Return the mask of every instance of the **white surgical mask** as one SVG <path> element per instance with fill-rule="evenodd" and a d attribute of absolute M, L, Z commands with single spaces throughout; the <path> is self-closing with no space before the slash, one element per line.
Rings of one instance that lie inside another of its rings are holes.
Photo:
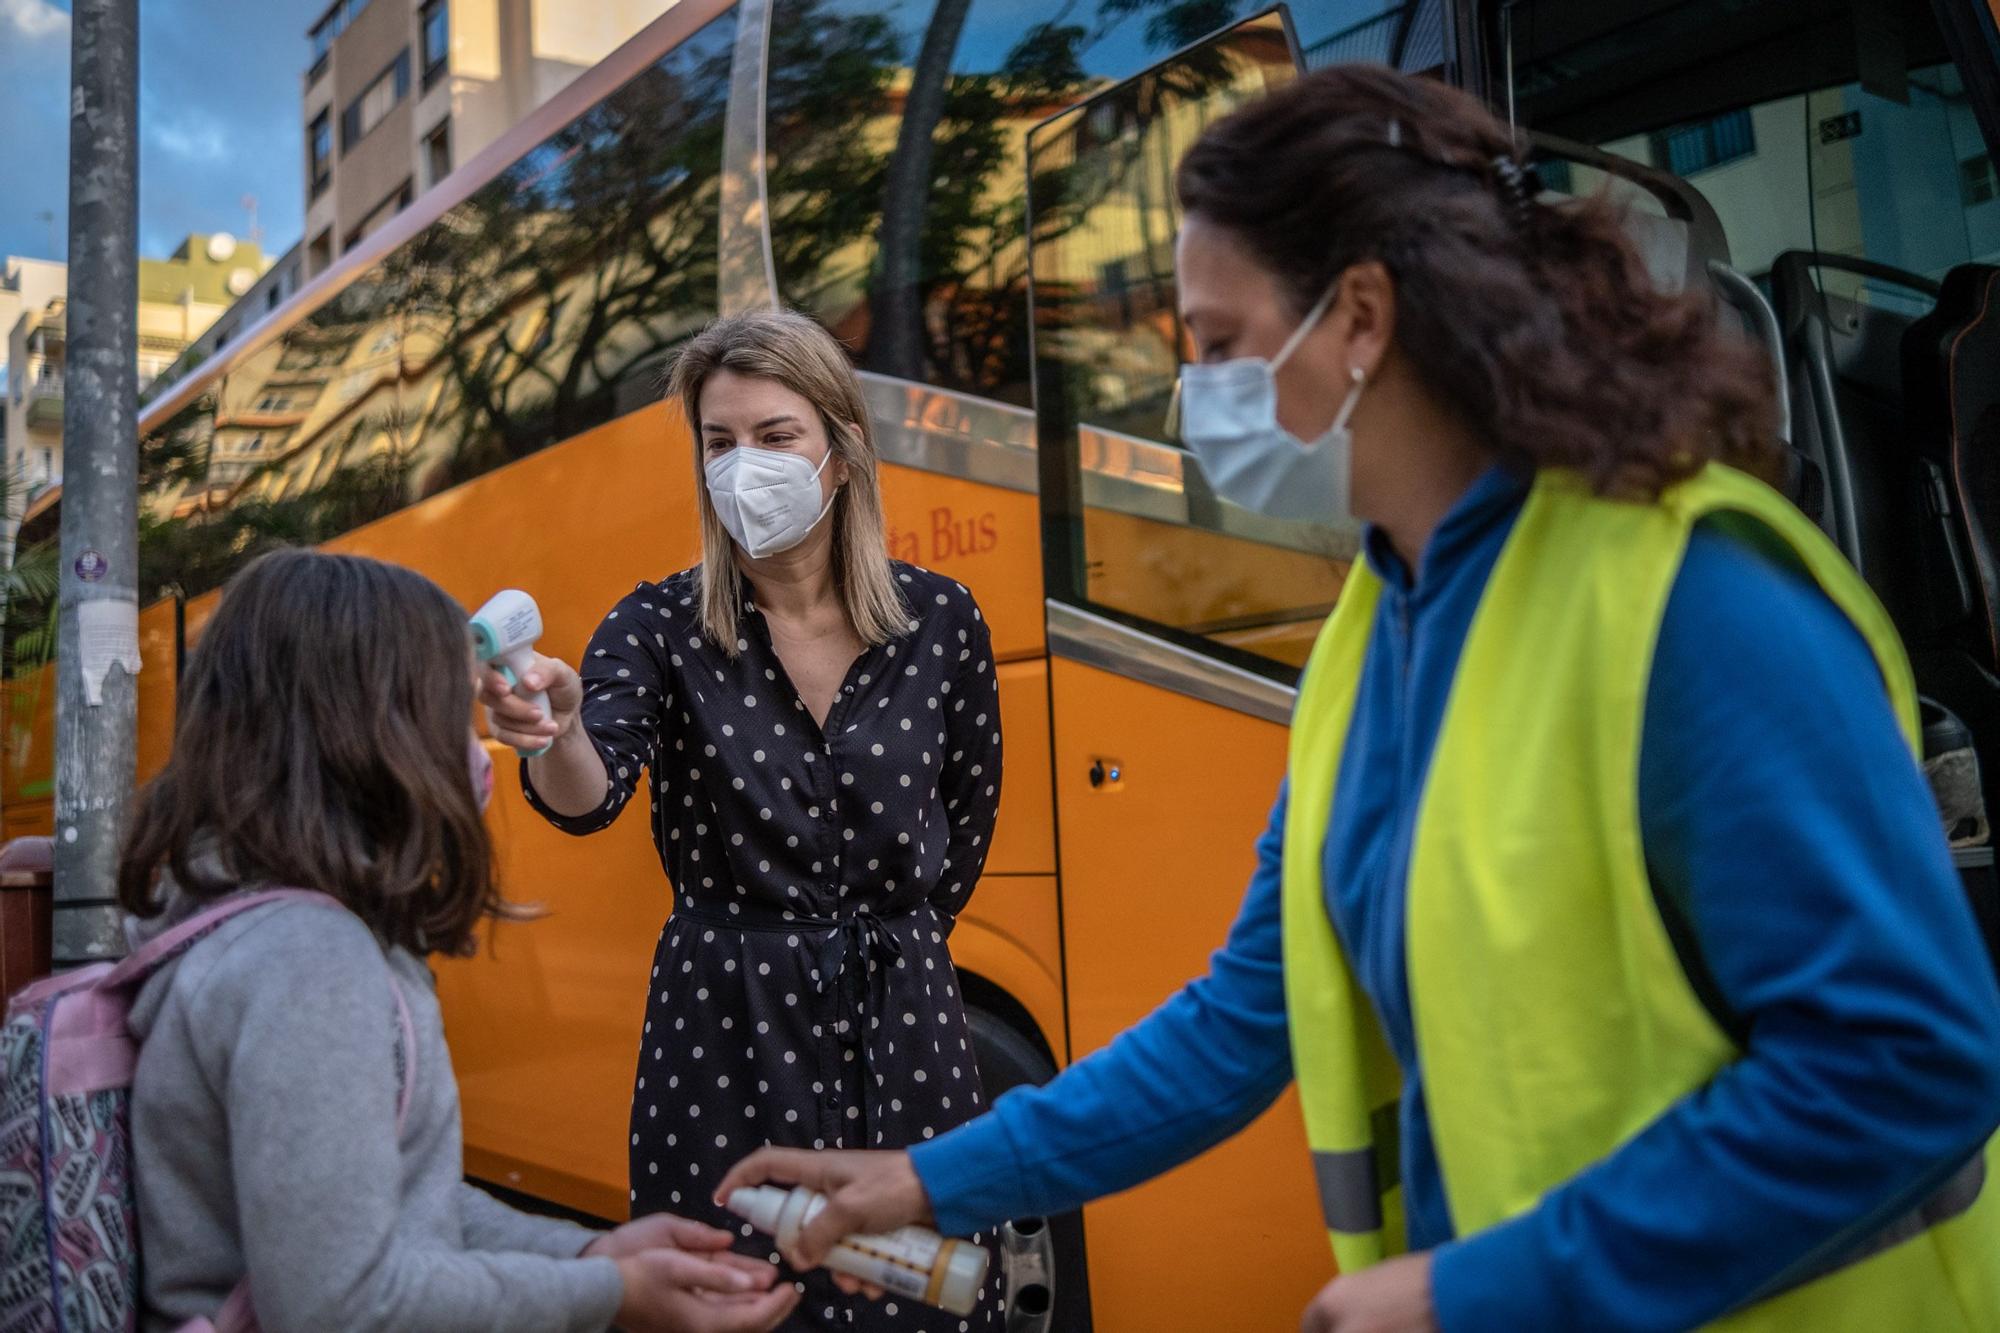
<path fill-rule="evenodd" d="M 1216 492 L 1234 503 L 1275 518 L 1330 523 L 1349 514 L 1352 442 L 1348 423 L 1366 381 L 1359 367 L 1352 369 L 1353 386 L 1329 428 L 1312 442 L 1301 441 L 1278 423 L 1276 374 L 1329 307 L 1338 287 L 1337 281 L 1322 295 L 1274 358 L 1246 357 L 1213 364 L 1186 364 L 1181 370 L 1181 435 Z"/>
<path fill-rule="evenodd" d="M 822 504 L 819 478 L 832 456 L 831 447 L 817 468 L 796 453 L 740 445 L 706 462 L 705 479 L 720 520 L 736 542 L 754 560 L 793 548 L 803 541 L 831 509 L 831 496 Z"/>

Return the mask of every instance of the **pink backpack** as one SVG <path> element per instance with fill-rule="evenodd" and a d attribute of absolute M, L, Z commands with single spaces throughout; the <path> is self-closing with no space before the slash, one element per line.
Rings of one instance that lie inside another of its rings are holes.
<path fill-rule="evenodd" d="M 11 999 L 0 1035 L 0 1274 L 0 1328 L 9 1333 L 96 1333 L 137 1328 L 140 1265 L 128 1103 L 139 1049 L 126 1018 L 145 979 L 228 920 L 244 911 L 282 901 L 307 901 L 344 911 L 334 898 L 306 889 L 279 889 L 232 897 L 165 932 L 117 963 L 102 963 L 33 983 Z M 246 1278 L 212 1320 L 194 1320 L 181 1333 L 249 1333 L 257 1327 Z M 407 1005 L 392 981 L 401 1031 L 399 1129 L 410 1103 L 416 1045 Z"/>

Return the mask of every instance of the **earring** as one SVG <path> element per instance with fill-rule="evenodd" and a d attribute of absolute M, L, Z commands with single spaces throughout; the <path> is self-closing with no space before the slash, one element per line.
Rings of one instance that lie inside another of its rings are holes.
<path fill-rule="evenodd" d="M 1352 366 L 1349 371 L 1351 383 L 1351 387 L 1330 429 L 1336 432 L 1345 429 L 1357 405 L 1366 383 L 1366 372 L 1359 366 Z"/>

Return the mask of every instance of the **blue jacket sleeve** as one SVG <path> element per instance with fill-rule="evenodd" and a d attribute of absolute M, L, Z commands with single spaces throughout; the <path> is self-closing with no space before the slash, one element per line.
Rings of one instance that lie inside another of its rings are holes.
<path fill-rule="evenodd" d="M 1010 1091 L 987 1114 L 910 1151 L 942 1231 L 966 1235 L 1008 1219 L 1065 1211 L 1162 1173 L 1236 1133 L 1270 1104 L 1292 1079 L 1282 975 L 1280 928 L 1280 869 L 1285 800 L 1282 790 L 1258 847 L 1258 864 L 1238 918 L 1206 975 L 1192 982 L 1108 1046 L 1078 1061 L 1047 1085 Z"/>
<path fill-rule="evenodd" d="M 1990 1136 L 2000 1118 L 2000 995 L 1949 857 L 1928 788 L 1887 707 L 1878 668 L 1858 632 L 1806 578 L 1746 538 L 1706 526 L 1696 532 L 1661 628 L 1646 715 L 1640 781 L 1645 850 L 1663 913 L 1683 915 L 1696 944 L 1692 977 L 1706 971 L 1743 1054 L 1608 1157 L 1513 1220 L 1439 1249 L 1431 1279 L 1442 1328 L 1667 1329 L 1694 1327 L 1783 1287 L 1817 1261 L 1838 1255 L 1918 1203 Z"/>

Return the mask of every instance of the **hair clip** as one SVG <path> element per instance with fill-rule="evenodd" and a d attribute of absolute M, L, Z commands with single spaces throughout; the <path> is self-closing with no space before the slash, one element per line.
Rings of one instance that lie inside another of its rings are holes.
<path fill-rule="evenodd" d="M 1393 148 L 1401 148 L 1403 137 L 1400 120 L 1392 117 L 1388 122 L 1386 134 L 1386 143 Z"/>
<path fill-rule="evenodd" d="M 1500 187 L 1501 198 L 1515 226 L 1524 228 L 1529 223 L 1531 210 L 1543 188 L 1540 174 L 1532 164 L 1524 165 L 1510 154 L 1501 154 L 1492 159 L 1491 166 Z"/>

